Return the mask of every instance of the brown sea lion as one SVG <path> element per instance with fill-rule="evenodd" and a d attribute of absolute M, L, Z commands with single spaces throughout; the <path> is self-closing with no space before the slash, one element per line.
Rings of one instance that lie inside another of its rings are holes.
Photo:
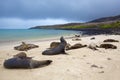
<path fill-rule="evenodd" d="M 76 44 L 75 44 L 66 49 L 67 50 L 76 49 L 86 47 L 88 45 L 83 45 L 79 43 L 78 43 Z"/>
<path fill-rule="evenodd" d="M 23 43 L 19 46 L 14 47 L 15 50 L 24 51 L 26 51 L 34 48 L 38 48 L 40 46 L 32 44 L 26 44 L 25 42 L 21 42 Z"/>
<path fill-rule="evenodd" d="M 50 44 L 50 48 L 47 49 L 57 48 L 55 47 L 59 46 L 60 42 L 53 42 Z M 66 44 L 65 49 L 67 49 L 71 46 L 68 42 L 67 45 Z"/>
<path fill-rule="evenodd" d="M 61 42 L 53 42 L 50 44 L 50 48 L 54 48 L 58 46 L 60 43 Z"/>
<path fill-rule="evenodd" d="M 67 43 L 63 37 L 60 38 L 61 43 L 56 47 L 48 50 L 43 51 L 42 54 L 45 55 L 52 55 L 63 54 L 67 54 L 65 52 L 65 48 L 67 44 Z"/>
<path fill-rule="evenodd" d="M 32 57 L 27 57 L 27 54 L 25 52 L 21 52 L 13 56 L 15 58 L 25 58 L 32 59 Z"/>

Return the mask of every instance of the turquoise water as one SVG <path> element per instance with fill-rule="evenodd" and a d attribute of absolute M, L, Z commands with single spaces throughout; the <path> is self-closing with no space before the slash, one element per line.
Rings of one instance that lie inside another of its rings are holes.
<path fill-rule="evenodd" d="M 48 38 L 57 36 L 61 36 L 73 34 L 77 33 L 77 31 L 62 30 L 54 30 L 40 29 L 0 29 L 0 41 L 9 41 L 13 40 L 12 41 L 20 40 L 24 40 L 28 39 L 26 40 L 33 39 L 37 39 Z"/>

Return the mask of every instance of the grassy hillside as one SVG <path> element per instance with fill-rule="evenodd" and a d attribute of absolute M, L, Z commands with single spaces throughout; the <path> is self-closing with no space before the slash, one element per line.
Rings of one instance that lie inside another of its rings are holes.
<path fill-rule="evenodd" d="M 108 17 L 101 18 L 91 21 L 84 23 L 72 23 L 64 24 L 52 25 L 42 26 L 38 26 L 30 28 L 31 29 L 75 29 L 73 30 L 82 29 L 89 29 L 87 28 L 92 29 L 104 29 L 119 28 L 120 30 L 120 15 L 116 16 Z"/>
<path fill-rule="evenodd" d="M 103 22 L 104 23 L 88 23 L 80 25 L 79 25 L 75 26 L 77 25 L 73 26 L 65 26 L 61 28 L 64 29 L 80 29 L 93 28 L 103 29 L 114 28 L 120 28 L 120 21 L 116 21 L 114 22 L 113 22 L 109 23 L 111 22 L 107 23 Z"/>

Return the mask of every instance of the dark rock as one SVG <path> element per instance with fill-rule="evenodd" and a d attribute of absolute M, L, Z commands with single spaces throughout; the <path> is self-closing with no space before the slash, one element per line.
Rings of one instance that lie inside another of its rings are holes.
<path fill-rule="evenodd" d="M 95 38 L 96 37 L 92 37 L 91 39 L 90 37 L 90 40 L 94 40 Z"/>

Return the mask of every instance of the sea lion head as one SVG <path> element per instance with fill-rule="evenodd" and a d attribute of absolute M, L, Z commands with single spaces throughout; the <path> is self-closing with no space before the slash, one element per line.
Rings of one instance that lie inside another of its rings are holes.
<path fill-rule="evenodd" d="M 61 43 L 63 43 L 67 44 L 67 43 L 63 36 L 60 38 Z"/>

